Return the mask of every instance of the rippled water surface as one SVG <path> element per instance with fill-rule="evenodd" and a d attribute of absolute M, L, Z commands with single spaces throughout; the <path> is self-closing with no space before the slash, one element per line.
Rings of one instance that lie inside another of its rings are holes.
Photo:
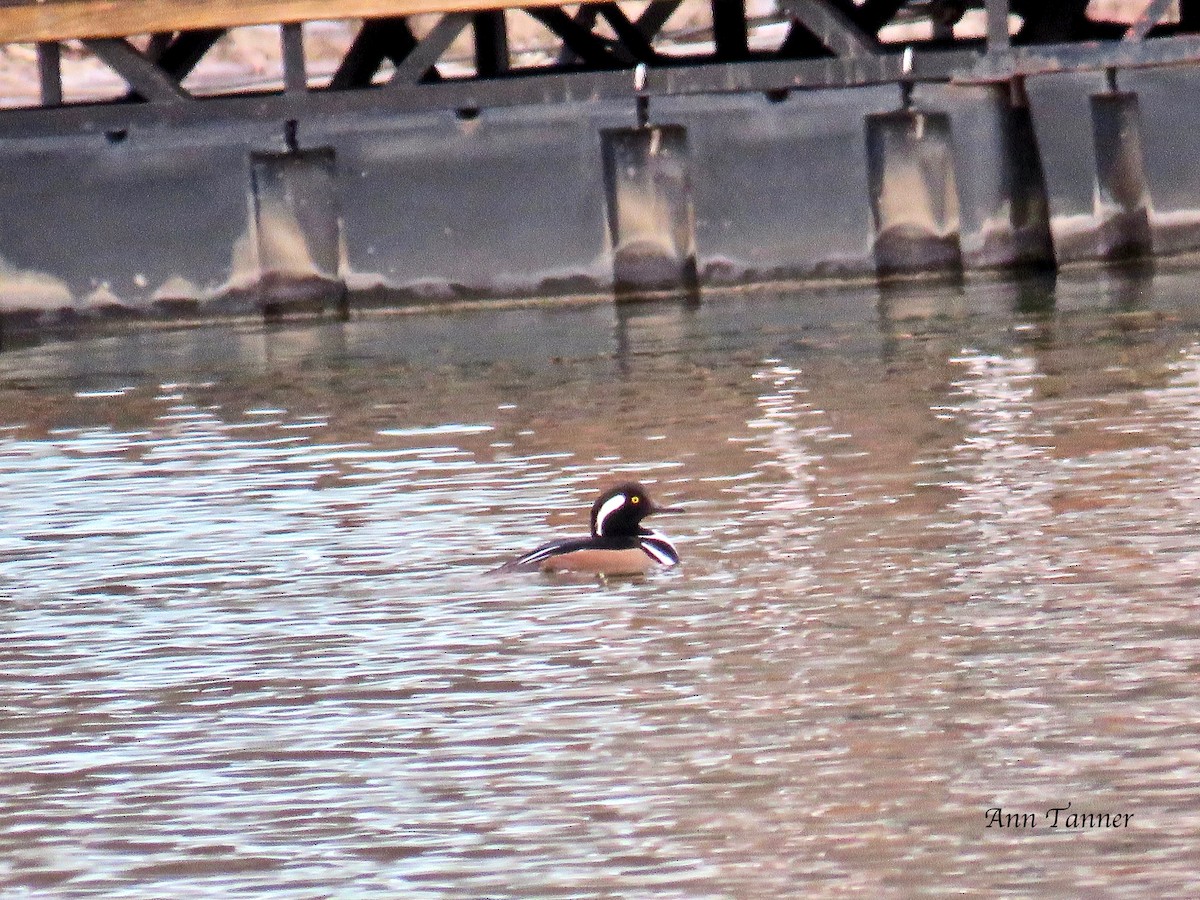
<path fill-rule="evenodd" d="M 775 897 L 909 894 L 1194 896 L 1200 835 L 1200 545 L 1200 275 L 1107 274 L 957 287 L 754 293 L 616 309 L 607 305 L 396 316 L 349 323 L 222 327 L 77 340 L 0 353 L 0 883 L 6 897 L 180 898 L 263 894 L 293 897 Z M 680 546 L 684 567 L 636 580 L 488 575 L 496 564 L 555 535 L 586 531 L 586 509 L 599 487 L 634 476 L 686 511 L 658 523 Z M 1070 804 L 1070 812 L 1133 814 L 1126 827 L 1051 828 L 1045 811 Z M 999 827 L 992 809 L 1030 815 L 1034 828 Z"/>

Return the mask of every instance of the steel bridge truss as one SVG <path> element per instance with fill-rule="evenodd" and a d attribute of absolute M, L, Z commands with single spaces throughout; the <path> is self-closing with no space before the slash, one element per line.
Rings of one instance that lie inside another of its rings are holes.
<path fill-rule="evenodd" d="M 1172 7 L 1170 0 L 1154 0 L 1139 20 L 1126 26 L 1088 20 L 1086 0 L 1046 3 L 1025 0 L 991 0 L 974 4 L 961 0 L 863 0 L 779 0 L 779 20 L 788 29 L 776 48 L 756 49 L 750 38 L 756 23 L 747 14 L 745 0 L 711 0 L 711 32 L 691 44 L 665 34 L 664 27 L 681 5 L 681 0 L 655 0 L 633 17 L 615 2 L 588 3 L 572 13 L 563 7 L 543 6 L 446 13 L 418 38 L 411 16 L 366 19 L 327 82 L 318 85 L 310 78 L 301 23 L 280 24 L 283 83 L 276 90 L 252 92 L 243 87 L 198 98 L 183 83 L 229 29 L 211 28 L 155 34 L 141 46 L 122 36 L 85 38 L 79 43 L 128 84 L 128 93 L 109 104 L 128 114 L 159 114 L 166 108 L 201 118 L 223 99 L 239 103 L 276 98 L 288 109 L 365 102 L 400 111 L 461 110 L 618 97 L 830 88 L 897 82 L 1001 83 L 1029 75 L 1063 71 L 1095 71 L 1200 62 L 1200 0 L 1182 0 L 1176 22 L 1157 24 Z M 509 24 L 516 15 L 535 19 L 561 49 L 537 62 L 515 56 L 509 45 Z M 48 41 L 37 43 L 41 109 L 87 105 L 64 103 L 60 42 Z M 901 44 L 881 41 L 881 32 L 895 21 L 918 16 L 931 25 L 931 36 Z M 973 7 L 986 12 L 986 37 L 955 38 L 953 29 Z M 466 33 L 470 38 L 471 58 L 447 65 L 447 50 Z M 6 112 L 12 126 L 20 110 Z"/>

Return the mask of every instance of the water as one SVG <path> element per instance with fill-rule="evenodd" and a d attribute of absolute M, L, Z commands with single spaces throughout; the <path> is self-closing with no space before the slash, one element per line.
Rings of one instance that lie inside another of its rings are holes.
<path fill-rule="evenodd" d="M 586 306 L 407 315 L 339 325 L 233 326 L 52 343 L 0 354 L 0 612 L 0 879 L 6 897 L 180 898 L 263 894 L 291 897 L 773 897 L 865 895 L 1194 895 L 1200 817 L 1197 676 L 1200 672 L 1200 305 L 1192 272 L 1161 272 L 899 289 L 729 295 L 700 305 Z M 577 533 L 600 486 L 634 476 L 686 511 L 657 523 L 678 542 L 685 566 L 636 581 L 488 575 L 489 568 L 555 534 Z M 1070 812 L 1133 814 L 1124 828 L 1052 829 L 1045 811 L 1070 804 Z M 996 826 L 988 809 L 1033 817 L 1034 829 Z"/>

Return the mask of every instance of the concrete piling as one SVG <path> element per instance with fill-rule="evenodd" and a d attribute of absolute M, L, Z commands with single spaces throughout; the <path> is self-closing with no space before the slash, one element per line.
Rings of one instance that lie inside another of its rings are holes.
<path fill-rule="evenodd" d="M 346 314 L 346 292 L 340 273 L 342 234 L 336 187 L 335 151 L 324 149 L 253 154 L 251 161 L 251 204 L 258 259 L 260 302 L 264 317 L 273 318 L 293 312 L 319 312 L 342 316 Z"/>
<path fill-rule="evenodd" d="M 669 290 L 693 293 L 697 287 L 695 231 L 691 186 L 690 164 L 686 129 L 675 125 L 657 125 L 626 129 L 609 129 L 602 132 L 602 141 L 609 235 L 611 243 L 614 287 L 619 299 L 627 299 L 645 292 Z"/>
<path fill-rule="evenodd" d="M 1092 95 L 1090 99 L 1096 169 L 1096 214 L 1099 224 L 1097 255 L 1104 259 L 1125 259 L 1148 256 L 1153 248 L 1150 221 L 1151 198 L 1145 172 L 1141 130 L 1141 116 L 1136 93 L 1113 90 Z"/>
<path fill-rule="evenodd" d="M 866 140 L 870 179 L 870 196 L 875 226 L 874 253 L 878 272 L 883 276 L 919 272 L 960 272 L 963 266 L 959 235 L 959 201 L 949 116 L 943 113 L 906 109 L 866 117 Z"/>

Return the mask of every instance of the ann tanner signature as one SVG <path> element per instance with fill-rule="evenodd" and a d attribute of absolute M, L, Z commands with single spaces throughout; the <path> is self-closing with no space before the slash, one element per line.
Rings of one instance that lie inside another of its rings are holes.
<path fill-rule="evenodd" d="M 1041 819 L 1033 812 L 1013 813 L 1005 812 L 1000 806 L 985 810 L 986 828 L 1017 829 L 1034 829 L 1041 823 L 1051 828 L 1061 828 L 1069 830 L 1108 829 L 1127 828 L 1135 813 L 1096 812 L 1071 812 L 1072 805 L 1069 801 L 1065 807 L 1052 807 L 1045 811 Z"/>

